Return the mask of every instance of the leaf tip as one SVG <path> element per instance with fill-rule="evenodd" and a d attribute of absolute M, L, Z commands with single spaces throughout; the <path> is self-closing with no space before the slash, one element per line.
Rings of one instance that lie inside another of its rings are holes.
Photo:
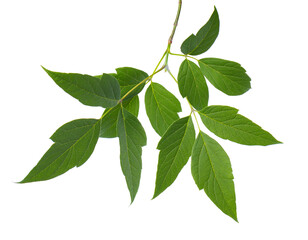
<path fill-rule="evenodd" d="M 24 178 L 24 179 L 18 182 L 13 182 L 16 184 L 22 184 L 30 182 L 31 181 L 27 181 L 27 177 Z"/>
<path fill-rule="evenodd" d="M 41 64 L 41 68 L 46 72 L 50 71 L 48 70 L 43 66 Z"/>
<path fill-rule="evenodd" d="M 154 194 L 151 200 L 153 200 L 161 194 L 161 192 L 157 191 L 157 187 L 154 192 Z"/>

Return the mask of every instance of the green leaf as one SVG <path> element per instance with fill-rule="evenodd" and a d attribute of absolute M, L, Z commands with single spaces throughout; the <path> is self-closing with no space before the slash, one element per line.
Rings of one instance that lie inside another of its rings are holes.
<path fill-rule="evenodd" d="M 133 88 L 139 84 L 140 84 L 137 88 L 132 91 L 126 98 L 127 99 L 136 95 L 143 90 L 144 86 L 145 86 L 145 82 L 144 81 L 141 85 L 140 82 L 141 82 L 148 77 L 148 74 L 140 70 L 133 68 L 128 67 L 124 67 L 122 68 L 118 68 L 116 69 L 117 73 L 116 77 L 121 87 L 121 98 Z"/>
<path fill-rule="evenodd" d="M 234 142 L 246 145 L 260 145 L 264 146 L 274 144 L 281 143 L 274 138 L 270 133 L 264 130 L 259 126 L 243 116 L 238 113 L 238 109 L 226 106 L 210 106 L 198 111 L 204 124 L 208 129 L 218 136 L 224 139 L 227 139 Z"/>
<path fill-rule="evenodd" d="M 106 114 L 101 120 L 100 137 L 105 138 L 114 138 L 118 136 L 117 133 L 117 124 L 119 112 L 122 106 L 118 105 L 111 109 L 109 108 L 105 109 L 103 115 Z M 123 107 L 137 117 L 139 112 L 139 98 L 138 96 L 134 96 L 134 97 L 129 99 L 122 102 Z"/>
<path fill-rule="evenodd" d="M 130 192 L 131 202 L 133 202 L 139 187 L 142 165 L 141 157 L 142 153 L 142 146 L 145 146 L 147 141 L 145 132 L 141 124 L 135 116 L 124 108 L 122 108 L 119 112 L 117 128 L 119 138 L 120 146 L 120 155 L 121 165 L 122 171 L 126 179 L 127 185 Z"/>
<path fill-rule="evenodd" d="M 204 189 L 205 192 L 215 205 L 223 212 L 237 221 L 235 192 L 234 187 L 232 169 L 229 157 L 219 143 L 202 132 L 200 132 L 195 142 L 192 152 L 192 157 L 191 168 L 193 177 L 199 189 Z"/>
<path fill-rule="evenodd" d="M 190 116 L 188 117 L 182 118 L 174 122 L 167 130 L 163 136 L 158 144 L 157 149 L 161 150 L 159 154 L 159 158 L 157 171 L 156 180 L 155 192 L 153 198 L 157 197 L 160 194 L 173 183 L 182 169 L 186 164 L 188 160 L 191 155 L 192 148 L 195 140 L 195 132 L 192 120 Z"/>
<path fill-rule="evenodd" d="M 218 89 L 226 94 L 231 96 L 240 95 L 246 92 L 251 88 L 250 81 L 251 81 L 250 77 L 246 74 L 246 70 L 239 64 L 235 62 L 230 61 L 216 58 L 205 58 L 198 61 L 202 72 L 206 77 L 212 84 L 214 86 Z"/>
<path fill-rule="evenodd" d="M 186 59 L 182 63 L 179 70 L 178 77 L 178 83 L 180 92 L 183 97 L 187 97 L 187 98 L 192 105 L 193 106 L 198 110 L 202 109 L 208 105 L 209 94 L 207 85 L 204 77 L 201 71 L 198 66 L 194 63 Z"/>
<path fill-rule="evenodd" d="M 21 183 L 40 181 L 51 179 L 64 173 L 75 166 L 79 167 L 86 162 L 92 153 L 99 137 L 100 121 L 95 119 L 80 119 L 69 122 L 61 127 L 53 134 L 51 138 L 55 143 L 51 147 L 44 155 L 35 167 L 30 172 Z"/>
<path fill-rule="evenodd" d="M 145 102 L 146 112 L 154 130 L 161 136 L 163 135 L 168 128 L 175 120 L 180 119 L 177 113 L 182 111 L 180 103 L 176 97 L 161 85 L 157 83 L 152 82 L 148 88 L 145 94 Z"/>
<path fill-rule="evenodd" d="M 216 39 L 218 35 L 219 31 L 219 18 L 218 13 L 216 7 L 215 7 L 214 11 L 211 17 L 205 25 L 200 29 L 196 35 L 193 34 L 188 37 L 183 43 L 181 47 L 182 54 L 183 53 L 187 55 L 199 55 L 205 52 L 212 46 Z"/>
<path fill-rule="evenodd" d="M 108 75 L 110 75 L 116 78 L 117 78 L 117 75 L 114 73 L 108 73 Z M 103 75 L 103 74 L 99 75 L 95 75 L 94 77 L 99 78 L 101 79 Z"/>
<path fill-rule="evenodd" d="M 75 73 L 65 73 L 53 72 L 43 68 L 47 73 L 55 82 L 61 88 L 66 92 L 72 96 L 77 99 L 82 103 L 89 106 L 100 106 L 105 108 L 112 107 L 116 105 L 120 99 L 120 87 L 118 82 L 113 76 L 106 74 L 103 75 L 101 79 L 92 76 L 79 74 Z"/>

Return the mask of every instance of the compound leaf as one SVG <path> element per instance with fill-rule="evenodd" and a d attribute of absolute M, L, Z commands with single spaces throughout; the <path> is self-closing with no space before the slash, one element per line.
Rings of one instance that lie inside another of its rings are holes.
<path fill-rule="evenodd" d="M 130 192 L 131 202 L 133 202 L 139 187 L 142 165 L 141 157 L 142 153 L 142 146 L 145 146 L 147 141 L 145 132 L 141 124 L 135 116 L 123 107 L 119 111 L 117 130 L 119 138 L 120 146 L 120 158 L 122 171 L 125 177 L 128 188 Z"/>
<path fill-rule="evenodd" d="M 191 168 L 193 177 L 199 189 L 204 189 L 205 192 L 215 205 L 223 212 L 237 221 L 235 192 L 234 187 L 232 169 L 229 157 L 219 143 L 204 133 L 200 131 L 193 148 L 192 153 L 192 157 Z"/>
<path fill-rule="evenodd" d="M 177 98 L 160 84 L 152 82 L 148 88 L 145 94 L 145 102 L 146 112 L 154 130 L 161 136 L 163 135 L 168 128 L 175 120 L 179 119 L 178 112 L 182 111 L 181 110 L 181 105 Z"/>
<path fill-rule="evenodd" d="M 116 106 L 120 98 L 120 86 L 116 78 L 108 74 L 103 74 L 101 78 L 85 75 L 74 73 L 67 73 L 53 72 L 44 68 L 43 68 L 52 79 L 54 80 L 56 84 L 73 97 L 77 99 L 82 103 L 89 106 L 100 106 L 105 108 L 110 107 Z"/>
<path fill-rule="evenodd" d="M 180 92 L 182 96 L 187 98 L 192 105 L 198 110 L 202 109 L 208 105 L 209 94 L 207 85 L 204 77 L 199 67 L 194 63 L 186 59 L 182 63 L 179 70 L 178 77 L 178 83 Z"/>
<path fill-rule="evenodd" d="M 117 124 L 119 112 L 121 108 L 121 106 L 117 105 L 111 109 L 109 108 L 105 109 L 103 115 L 105 114 L 101 121 L 100 136 L 100 137 L 105 138 L 114 138 L 118 136 L 117 133 Z M 137 117 L 139 112 L 139 98 L 137 95 L 127 100 L 123 101 L 122 105 L 123 107 Z"/>
<path fill-rule="evenodd" d="M 176 121 L 170 126 L 162 137 L 157 147 L 160 151 L 156 179 L 156 183 L 155 190 L 153 198 L 157 197 L 160 194 L 173 183 L 182 169 L 186 164 L 188 160 L 191 155 L 192 148 L 195 140 L 195 132 L 192 120 L 190 116 L 188 117 L 182 118 Z"/>
<path fill-rule="evenodd" d="M 240 95 L 246 92 L 251 88 L 250 81 L 251 81 L 250 77 L 246 74 L 246 70 L 239 64 L 235 62 L 230 61 L 216 58 L 205 58 L 200 60 L 199 61 L 199 65 L 202 72 L 205 76 L 212 84 L 215 87 L 226 94 L 231 96 Z"/>
<path fill-rule="evenodd" d="M 51 147 L 44 155 L 35 167 L 30 172 L 21 183 L 40 181 L 51 179 L 64 173 L 75 166 L 79 167 L 86 162 L 92 153 L 99 137 L 100 121 L 95 119 L 80 119 L 69 122 L 61 127 L 53 134 L 51 138 L 55 143 Z"/>
<path fill-rule="evenodd" d="M 144 81 L 141 85 L 140 83 L 149 76 L 148 75 L 148 74 L 140 70 L 134 68 L 128 67 L 124 67 L 120 68 L 117 68 L 116 71 L 117 72 L 116 77 L 121 87 L 121 98 L 133 88 L 140 84 L 140 85 L 129 94 L 125 99 L 127 99 L 136 95 L 143 90 L 144 86 L 145 86 L 145 82 Z"/>
<path fill-rule="evenodd" d="M 200 29 L 196 35 L 193 34 L 188 37 L 183 43 L 181 47 L 182 54 L 183 53 L 187 55 L 199 55 L 205 52 L 212 46 L 216 39 L 218 35 L 219 31 L 219 17 L 216 7 L 211 17 L 205 25 Z"/>
<path fill-rule="evenodd" d="M 269 145 L 280 143 L 268 132 L 264 130 L 259 126 L 240 114 L 238 114 L 238 109 L 233 108 L 228 106 L 209 106 L 199 111 L 199 113 L 204 124 L 207 128 L 219 137 L 238 143 L 246 145 L 260 145 L 264 146 Z"/>

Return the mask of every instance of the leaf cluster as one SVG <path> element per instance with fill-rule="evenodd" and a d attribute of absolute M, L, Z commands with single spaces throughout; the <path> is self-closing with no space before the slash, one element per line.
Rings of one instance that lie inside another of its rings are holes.
<path fill-rule="evenodd" d="M 105 109 L 100 119 L 78 119 L 65 124 L 56 131 L 51 137 L 53 144 L 37 164 L 20 183 L 48 180 L 60 175 L 74 167 L 79 167 L 86 162 L 94 150 L 99 138 L 118 138 L 120 147 L 120 164 L 133 203 L 139 187 L 142 167 L 142 147 L 146 145 L 147 139 L 145 131 L 138 117 L 140 101 L 138 95 L 148 83 L 144 100 L 146 112 L 152 127 L 161 138 L 157 146 L 159 153 L 154 198 L 161 194 L 174 182 L 181 171 L 191 156 L 191 170 L 192 176 L 199 190 L 203 190 L 215 205 L 223 212 L 237 221 L 235 191 L 231 163 L 227 154 L 218 142 L 200 129 L 196 115 L 199 115 L 205 127 L 211 132 L 220 138 L 244 145 L 259 145 L 263 146 L 280 143 L 272 135 L 250 120 L 239 114 L 237 109 L 229 106 L 209 105 L 209 83 L 225 94 L 232 96 L 237 96 L 246 93 L 250 88 L 250 78 L 243 67 L 235 62 L 218 58 L 206 58 L 198 59 L 194 57 L 204 53 L 214 44 L 219 32 L 219 17 L 216 7 L 213 14 L 205 25 L 200 29 L 196 35 L 192 34 L 183 43 L 181 47 L 182 54 L 172 54 L 169 46 L 152 74 L 130 67 L 124 67 L 116 69 L 116 73 L 93 76 L 74 73 L 66 73 L 54 72 L 43 68 L 59 87 L 82 103 L 88 106 L 98 106 Z M 168 63 L 168 55 L 177 55 L 185 58 L 178 71 L 177 81 L 180 94 L 186 99 L 191 108 L 191 113 L 180 118 L 179 114 L 182 110 L 180 101 L 162 85 L 153 81 L 154 75 L 165 69 L 172 75 L 166 63 L 157 71 L 164 57 Z M 196 120 L 198 128 L 197 133 L 194 124 Z"/>

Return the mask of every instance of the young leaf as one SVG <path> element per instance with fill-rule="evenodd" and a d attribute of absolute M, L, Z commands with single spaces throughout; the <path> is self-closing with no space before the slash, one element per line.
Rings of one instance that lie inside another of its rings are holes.
<path fill-rule="evenodd" d="M 188 117 L 182 118 L 174 122 L 167 130 L 163 136 L 158 144 L 157 149 L 161 150 L 159 154 L 159 158 L 156 179 L 156 183 L 155 190 L 153 198 L 157 197 L 160 194 L 173 183 L 182 169 L 186 164 L 188 160 L 191 155 L 192 148 L 195 140 L 195 132 L 192 120 L 190 116 Z"/>
<path fill-rule="evenodd" d="M 103 116 L 106 112 L 107 114 L 101 119 L 100 137 L 105 138 L 114 138 L 118 136 L 117 133 L 117 124 L 119 112 L 122 106 L 118 105 L 114 107 L 109 111 L 109 108 L 104 111 Z M 129 99 L 122 102 L 123 107 L 137 117 L 139 112 L 139 98 L 137 95 L 132 98 Z"/>
<path fill-rule="evenodd" d="M 152 82 L 148 88 L 145 94 L 145 102 L 146 112 L 154 130 L 161 136 L 164 134 L 167 129 L 175 120 L 179 119 L 178 112 L 181 112 L 181 105 L 177 98 L 160 84 Z"/>
<path fill-rule="evenodd" d="M 120 99 L 120 87 L 118 81 L 112 75 L 104 74 L 100 79 L 92 76 L 79 74 L 75 73 L 65 73 L 53 72 L 43 68 L 47 73 L 55 82 L 56 84 L 73 97 L 77 99 L 82 103 L 89 106 L 100 106 L 105 108 L 112 107 L 116 105 Z"/>
<path fill-rule="evenodd" d="M 140 83 L 141 82 L 148 77 L 148 74 L 140 70 L 133 68 L 128 67 L 125 67 L 121 68 L 117 68 L 116 70 L 117 72 L 116 77 L 121 87 L 121 97 L 122 97 L 137 85 L 141 84 L 129 94 L 126 98 L 127 99 L 136 95 L 143 90 L 145 83 L 144 83 L 140 84 Z"/>
<path fill-rule="evenodd" d="M 200 132 L 195 142 L 192 152 L 192 157 L 191 168 L 193 177 L 199 189 L 204 189 L 205 192 L 215 205 L 223 212 L 237 221 L 235 192 L 234 187 L 232 170 L 230 160 L 228 156 L 218 142 L 211 138 L 203 132 Z"/>
<path fill-rule="evenodd" d="M 216 39 L 218 35 L 219 31 L 219 18 L 218 13 L 216 7 L 211 17 L 205 25 L 200 29 L 196 35 L 193 34 L 188 37 L 183 43 L 181 47 L 182 54 L 183 53 L 187 55 L 199 55 L 205 52 L 212 46 Z"/>
<path fill-rule="evenodd" d="M 35 167 L 30 172 L 21 183 L 40 181 L 51 179 L 64 173 L 75 166 L 79 167 L 86 162 L 92 153 L 99 137 L 100 121 L 95 119 L 80 119 L 69 122 L 61 127 L 53 134 L 51 138 L 55 143 L 51 147 L 44 155 Z"/>
<path fill-rule="evenodd" d="M 269 145 L 280 143 L 268 132 L 264 130 L 259 126 L 243 116 L 238 113 L 238 109 L 226 106 L 210 106 L 198 111 L 204 124 L 208 129 L 221 138 L 229 140 L 240 144 L 249 145 L 260 145 L 264 146 Z"/>
<path fill-rule="evenodd" d="M 139 187 L 142 165 L 141 157 L 142 153 L 142 146 L 145 146 L 147 141 L 145 132 L 141 124 L 135 116 L 124 108 L 122 107 L 119 112 L 117 128 L 119 138 L 120 146 L 120 158 L 122 171 L 126 179 L 127 185 L 130 192 L 131 202 L 133 202 Z"/>
<path fill-rule="evenodd" d="M 202 72 L 205 76 L 212 84 L 214 86 L 218 89 L 226 94 L 231 96 L 240 95 L 246 92 L 251 88 L 250 81 L 251 81 L 250 77 L 246 74 L 246 70 L 239 64 L 235 62 L 230 61 L 216 58 L 205 58 L 198 61 Z"/>
<path fill-rule="evenodd" d="M 183 97 L 187 97 L 187 98 L 192 105 L 193 106 L 198 110 L 202 109 L 208 105 L 209 94 L 207 85 L 204 77 L 201 71 L 198 66 L 194 63 L 186 59 L 182 63 L 179 70 L 178 77 L 178 83 L 180 92 Z"/>

